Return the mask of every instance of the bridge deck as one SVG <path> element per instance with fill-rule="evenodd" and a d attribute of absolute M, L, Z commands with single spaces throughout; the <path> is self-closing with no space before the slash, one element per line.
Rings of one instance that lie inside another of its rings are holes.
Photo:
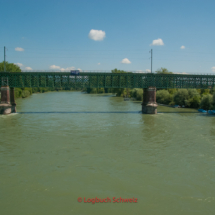
<path fill-rule="evenodd" d="M 78 75 L 71 75 L 70 72 L 19 72 L 15 73 L 5 72 L 0 72 L 0 80 L 1 78 L 0 86 L 6 84 L 5 81 L 8 80 L 8 85 L 11 87 L 75 87 L 98 88 L 146 88 L 150 87 L 163 88 L 193 88 L 212 89 L 215 85 L 215 75 L 201 75 L 179 74 L 164 74 L 142 73 L 96 73 L 82 72 Z"/>

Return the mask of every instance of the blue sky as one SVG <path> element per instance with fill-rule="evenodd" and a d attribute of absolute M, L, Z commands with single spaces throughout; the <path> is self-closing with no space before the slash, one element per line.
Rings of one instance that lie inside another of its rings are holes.
<path fill-rule="evenodd" d="M 96 70 L 108 70 L 115 69 L 149 71 L 151 68 L 150 55 L 149 51 L 153 48 L 153 71 L 158 69 L 164 67 L 171 71 L 178 73 L 215 73 L 215 0 L 182 0 L 178 1 L 168 0 L 77 0 L 63 0 L 59 1 L 53 0 L 30 0 L 26 1 L 22 0 L 0 0 L 1 9 L 0 30 L 0 61 L 4 59 L 3 47 L 6 46 L 7 50 L 7 62 L 16 63 L 23 69 L 43 70 L 56 69 L 63 71 L 67 69 Z"/>

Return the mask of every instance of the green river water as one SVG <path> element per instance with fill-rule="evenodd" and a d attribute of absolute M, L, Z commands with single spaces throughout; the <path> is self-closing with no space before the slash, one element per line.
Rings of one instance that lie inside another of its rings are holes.
<path fill-rule="evenodd" d="M 189 109 L 176 109 L 159 106 L 157 115 L 144 115 L 140 113 L 141 107 L 139 102 L 126 101 L 111 95 L 91 95 L 78 92 L 53 92 L 41 94 L 35 94 L 25 99 L 17 99 L 17 113 L 6 116 L 0 116 L 0 215 L 132 215 L 209 215 L 215 214 L 215 117 L 199 113 L 195 110 Z M 104 203 L 85 203 L 83 198 L 110 198 L 112 202 Z M 137 198 L 138 202 L 113 203 L 113 197 L 120 198 Z M 82 197 L 82 202 L 77 201 L 78 197 Z"/>

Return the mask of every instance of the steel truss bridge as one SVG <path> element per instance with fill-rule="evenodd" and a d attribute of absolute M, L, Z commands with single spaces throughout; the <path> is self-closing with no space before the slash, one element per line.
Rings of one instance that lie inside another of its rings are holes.
<path fill-rule="evenodd" d="M 144 73 L 118 73 L 96 72 L 81 72 L 77 75 L 73 75 L 69 72 L 36 72 L 30 71 L 28 72 L 0 72 L 0 86 L 19 87 L 19 88 L 26 87 L 71 87 L 94 88 L 147 88 L 151 87 L 162 88 L 191 88 L 208 89 L 212 89 L 215 85 L 215 75 L 203 75 L 181 74 L 166 74 Z"/>

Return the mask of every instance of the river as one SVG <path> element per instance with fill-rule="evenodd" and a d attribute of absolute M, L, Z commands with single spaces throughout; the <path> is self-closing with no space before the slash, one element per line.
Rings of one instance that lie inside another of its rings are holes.
<path fill-rule="evenodd" d="M 157 115 L 144 115 L 140 113 L 141 107 L 140 102 L 125 101 L 111 95 L 100 95 L 84 94 L 80 92 L 49 92 L 51 93 L 35 94 L 25 99 L 17 99 L 17 113 L 6 116 L 0 116 L 0 214 L 5 215 L 98 215 L 122 214 L 126 215 L 130 214 L 143 215 L 206 215 L 215 214 L 215 117 L 206 115 L 191 109 L 176 109 L 159 106 Z M 91 204 L 84 202 L 84 198 L 110 198 L 112 202 Z M 137 198 L 137 202 L 113 202 L 113 197 L 120 198 Z M 78 197 L 82 197 L 82 202 L 78 202 Z"/>

